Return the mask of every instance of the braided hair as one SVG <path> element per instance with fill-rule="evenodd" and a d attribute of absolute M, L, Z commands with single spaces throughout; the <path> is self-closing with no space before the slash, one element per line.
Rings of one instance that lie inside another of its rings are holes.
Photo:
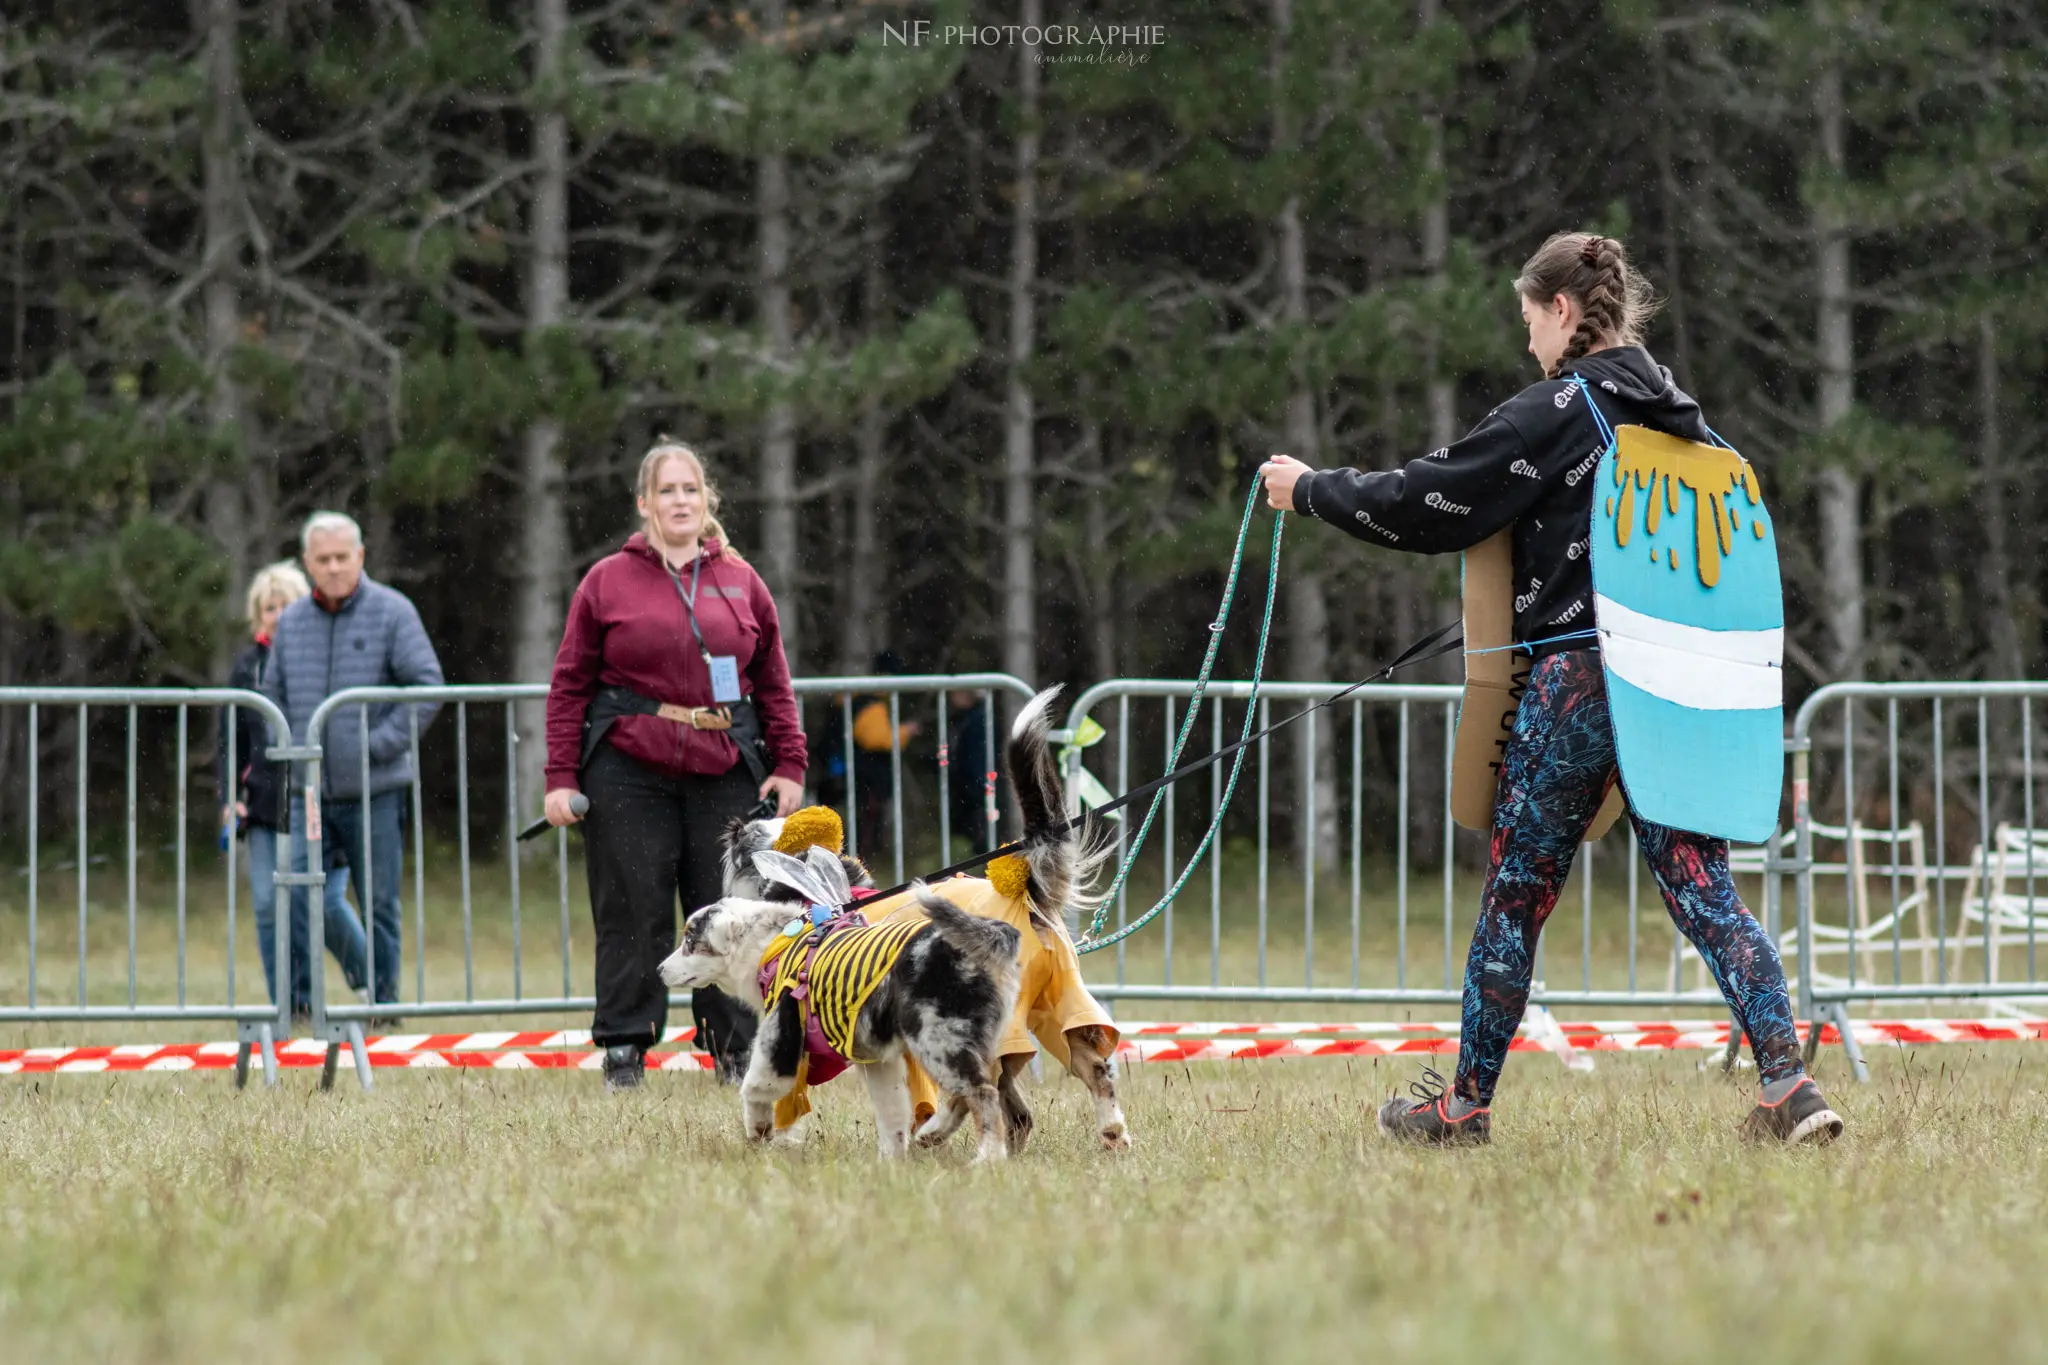
<path fill-rule="evenodd" d="M 1516 281 L 1517 293 L 1546 304 L 1560 293 L 1580 303 L 1582 317 L 1548 377 L 1556 378 L 1605 339 L 1613 344 L 1639 345 L 1643 326 L 1659 306 L 1647 281 L 1631 268 L 1620 241 L 1596 234 L 1573 232 L 1552 235 L 1525 264 Z"/>

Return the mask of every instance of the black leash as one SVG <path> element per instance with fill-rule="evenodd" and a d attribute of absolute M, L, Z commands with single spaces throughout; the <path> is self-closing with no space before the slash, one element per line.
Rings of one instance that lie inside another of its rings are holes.
<path fill-rule="evenodd" d="M 1391 675 L 1397 670 L 1463 649 L 1463 636 L 1445 642 L 1445 637 L 1459 628 L 1461 621 L 1452 621 L 1415 641 L 1382 669 L 1275 723 L 1132 790 L 1110 802 L 1086 811 L 1056 827 L 1054 832 L 1063 834 L 1082 827 L 1090 818 L 1097 818 L 1147 797 L 1169 785 L 1196 774 L 1248 746 Z M 975 870 L 1021 846 L 1012 842 L 961 861 L 916 879 L 930 883 Z M 908 890 L 914 882 L 905 882 L 875 894 L 875 898 L 892 896 Z M 850 901 L 840 908 L 849 908 L 861 902 Z"/>

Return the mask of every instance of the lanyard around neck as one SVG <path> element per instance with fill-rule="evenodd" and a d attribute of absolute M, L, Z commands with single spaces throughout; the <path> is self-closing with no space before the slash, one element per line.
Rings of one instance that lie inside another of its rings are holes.
<path fill-rule="evenodd" d="M 699 591 L 699 576 L 703 559 L 702 549 L 693 561 L 690 588 L 685 592 L 679 574 L 663 556 L 663 566 L 675 587 L 684 606 L 687 618 L 702 654 L 708 659 L 709 651 L 694 611 L 694 603 Z"/>

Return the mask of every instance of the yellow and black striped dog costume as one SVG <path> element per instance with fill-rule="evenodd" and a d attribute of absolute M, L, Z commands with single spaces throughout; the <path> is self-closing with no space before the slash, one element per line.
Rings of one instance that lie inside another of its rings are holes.
<path fill-rule="evenodd" d="M 773 1010 L 786 994 L 796 993 L 803 1013 L 808 1083 L 822 1083 L 852 1062 L 873 1060 L 856 1056 L 855 1033 L 861 1010 L 912 940 L 931 926 L 928 917 L 914 913 L 871 927 L 849 916 L 840 928 L 830 925 L 799 935 L 786 935 L 771 945 L 762 962 L 764 1010 Z"/>

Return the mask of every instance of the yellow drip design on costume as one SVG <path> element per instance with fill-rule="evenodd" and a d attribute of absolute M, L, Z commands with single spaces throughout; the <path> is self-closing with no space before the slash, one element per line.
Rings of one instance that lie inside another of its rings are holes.
<path fill-rule="evenodd" d="M 857 1062 L 853 1042 L 859 1012 L 913 938 L 929 926 L 929 918 L 918 915 L 889 920 L 874 926 L 843 929 L 828 934 L 821 945 L 809 955 L 809 1010 L 817 1018 L 828 1044 L 841 1056 Z M 800 938 L 782 940 L 779 947 L 771 945 L 776 968 L 763 1008 L 773 1010 L 786 992 L 794 988 L 805 957 Z"/>
<path fill-rule="evenodd" d="M 1619 491 L 1618 505 L 1614 504 L 1616 544 L 1626 547 L 1634 530 L 1636 490 L 1646 490 L 1644 526 L 1654 536 L 1664 514 L 1678 515 L 1678 487 L 1694 493 L 1697 574 L 1703 587 L 1712 588 L 1718 584 L 1723 556 L 1733 553 L 1736 511 L 1725 502 L 1740 488 L 1753 508 L 1762 506 L 1759 486 L 1750 465 L 1733 451 L 1688 441 L 1645 428 L 1624 425 L 1618 430 L 1613 475 Z M 1763 539 L 1764 527 L 1757 513 L 1750 514 L 1754 539 Z M 1673 569 L 1677 567 L 1675 548 L 1670 555 Z"/>

